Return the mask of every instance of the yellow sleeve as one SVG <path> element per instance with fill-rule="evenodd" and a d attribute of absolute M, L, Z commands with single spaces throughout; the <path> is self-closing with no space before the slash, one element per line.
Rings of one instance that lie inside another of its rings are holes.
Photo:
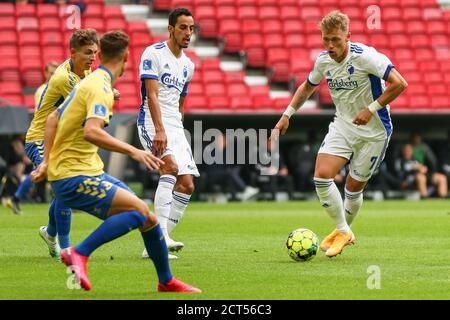
<path fill-rule="evenodd" d="M 86 108 L 87 113 L 86 120 L 90 118 L 98 118 L 104 120 L 105 126 L 109 124 L 110 117 L 112 116 L 112 105 L 113 103 L 111 94 L 107 94 L 102 90 L 98 92 L 93 92 L 90 89 L 86 96 Z"/>

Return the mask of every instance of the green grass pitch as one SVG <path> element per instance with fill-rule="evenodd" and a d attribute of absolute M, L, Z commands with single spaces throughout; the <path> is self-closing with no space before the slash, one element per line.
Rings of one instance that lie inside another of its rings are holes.
<path fill-rule="evenodd" d="M 201 203 L 191 203 L 182 221 L 172 235 L 174 239 L 185 242 L 186 248 L 179 254 L 180 259 L 171 263 L 173 273 L 178 277 L 202 289 L 204 293 L 197 295 L 175 294 L 158 294 L 156 273 L 150 261 L 141 259 L 143 245 L 139 233 L 135 231 L 102 247 L 91 256 L 89 263 L 89 274 L 93 287 L 90 292 L 66 288 L 70 276 L 63 265 L 50 258 L 43 242 L 38 235 L 38 227 L 46 224 L 48 205 L 23 205 L 24 216 L 16 216 L 4 207 L 0 207 L 0 299 L 223 299 L 227 300 L 258 299 L 292 300 L 315 299 L 450 299 L 450 201 L 430 201 L 417 202 L 397 201 L 375 202 L 366 201 L 352 228 L 357 238 L 356 245 L 345 248 L 342 255 L 330 260 L 321 252 L 309 262 L 294 262 L 287 254 L 285 244 L 289 232 L 300 227 L 311 228 L 322 240 L 333 228 L 331 221 L 318 202 L 260 203 L 216 205 Z M 85 213 L 75 212 L 73 218 L 71 242 L 77 243 L 97 227 L 101 221 Z"/>

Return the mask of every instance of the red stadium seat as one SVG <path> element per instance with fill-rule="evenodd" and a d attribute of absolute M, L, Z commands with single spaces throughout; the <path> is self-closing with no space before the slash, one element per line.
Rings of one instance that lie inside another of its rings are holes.
<path fill-rule="evenodd" d="M 422 34 L 426 33 L 427 28 L 425 22 L 421 21 L 407 21 L 406 24 L 406 32 L 412 35 L 415 35 Z"/>
<path fill-rule="evenodd" d="M 287 34 L 285 40 L 285 44 L 286 48 L 304 48 L 305 44 L 305 36 L 302 34 L 297 34 L 293 33 L 295 34 Z"/>
<path fill-rule="evenodd" d="M 104 18 L 104 14 L 105 8 L 102 4 L 89 4 L 87 7 L 86 11 L 83 13 L 83 17 L 93 19 L 91 18 L 102 19 Z M 121 17 L 122 16 L 118 17 L 121 18 Z"/>
<path fill-rule="evenodd" d="M 448 39 L 449 37 L 448 35 L 438 34 L 436 35 L 431 35 L 430 38 L 430 42 L 432 47 L 444 47 L 448 48 L 449 43 Z"/>
<path fill-rule="evenodd" d="M 257 85 L 255 86 L 248 86 L 248 89 L 249 95 L 253 97 L 258 96 L 262 96 L 269 97 L 270 91 L 270 87 L 267 85 Z"/>
<path fill-rule="evenodd" d="M 171 9 L 171 0 L 153 0 L 152 2 L 153 8 L 154 10 L 159 11 L 167 11 Z"/>
<path fill-rule="evenodd" d="M 227 96 L 226 88 L 224 84 L 222 83 L 206 83 L 205 81 L 205 91 L 206 95 L 211 97 L 214 96 Z"/>
<path fill-rule="evenodd" d="M 322 17 L 322 13 L 320 9 L 318 7 L 314 6 L 301 6 L 300 9 L 301 9 L 300 16 L 301 19 L 307 21 L 315 21 L 317 24 L 317 21 L 320 21 Z"/>
<path fill-rule="evenodd" d="M 240 20 L 253 19 L 257 19 L 258 17 L 258 8 L 255 6 L 241 6 L 243 7 L 238 7 L 238 17 Z"/>
<path fill-rule="evenodd" d="M 194 96 L 200 96 L 204 95 L 204 88 L 202 84 L 198 83 L 190 83 L 188 89 L 188 93 L 189 97 Z"/>
<path fill-rule="evenodd" d="M 426 24 L 426 29 L 427 33 L 431 35 L 442 34 L 446 35 L 448 31 L 447 28 L 446 23 L 443 21 L 427 21 Z"/>
<path fill-rule="evenodd" d="M 289 20 L 295 20 L 299 18 L 300 16 L 300 10 L 298 6 L 287 6 L 283 5 L 280 9 L 280 20 L 284 21 Z"/>
<path fill-rule="evenodd" d="M 247 86 L 243 83 L 232 83 L 228 85 L 228 89 L 227 89 L 229 97 L 244 96 L 248 96 L 249 91 Z"/>
<path fill-rule="evenodd" d="M 185 112 L 199 110 L 204 110 L 208 109 L 208 102 L 206 97 L 204 96 L 200 96 L 188 95 L 186 98 L 184 106 Z"/>
<path fill-rule="evenodd" d="M 56 31 L 60 32 L 61 30 L 61 24 L 60 19 L 53 17 L 49 17 L 51 18 L 41 18 L 39 22 L 39 29 L 41 32 L 50 31 Z"/>
<path fill-rule="evenodd" d="M 2 20 L 4 16 L 5 17 L 9 17 L 14 16 L 15 12 L 15 5 L 11 3 L 0 3 L 0 16 Z"/>
<path fill-rule="evenodd" d="M 88 28 L 95 29 L 98 33 L 102 34 L 101 33 L 105 32 L 105 24 L 104 20 L 96 18 L 84 18 L 83 21 L 82 26 L 83 24 L 83 28 Z"/>
<path fill-rule="evenodd" d="M 0 96 L 9 94 L 13 94 L 20 95 L 22 91 L 20 82 L 0 82 Z"/>
<path fill-rule="evenodd" d="M 395 53 L 394 56 L 397 62 L 398 61 L 402 61 L 402 63 L 407 60 L 411 60 L 415 58 L 412 51 L 408 48 L 401 48 L 399 49 L 395 49 Z"/>
<path fill-rule="evenodd" d="M 382 16 L 383 20 L 387 21 L 398 20 L 402 15 L 402 10 L 398 7 L 385 7 L 384 9 L 383 7 Z"/>
<path fill-rule="evenodd" d="M 142 33 L 147 33 L 151 34 L 151 32 L 146 22 L 137 20 L 139 21 L 128 21 L 128 25 L 127 32 L 129 33 L 133 33 L 137 32 Z"/>
<path fill-rule="evenodd" d="M 107 5 L 109 6 L 104 6 L 103 11 L 103 15 L 104 19 L 124 19 L 124 15 L 122 12 L 121 6 L 119 5 Z"/>
<path fill-rule="evenodd" d="M 23 105 L 23 99 L 22 95 L 8 94 L 10 95 L 2 95 L 0 98 L 6 101 L 12 105 L 16 106 L 21 105 Z"/>
<path fill-rule="evenodd" d="M 397 48 L 395 49 L 404 48 L 409 48 L 410 46 L 410 41 L 409 37 L 403 34 L 393 34 L 389 36 L 389 43 L 392 48 Z"/>
<path fill-rule="evenodd" d="M 268 95 L 261 95 L 259 96 L 254 96 L 252 97 L 253 103 L 253 108 L 257 111 L 261 111 L 272 110 L 273 108 L 273 102 Z"/>
<path fill-rule="evenodd" d="M 214 83 L 218 83 L 222 84 L 224 81 L 224 77 L 223 73 L 219 70 L 204 70 L 203 75 L 203 83 L 206 84 Z"/>
<path fill-rule="evenodd" d="M 260 20 L 254 19 L 247 19 L 249 20 L 244 20 L 241 22 L 242 28 L 242 32 L 244 35 L 250 33 L 260 33 L 262 29 L 262 22 L 261 24 Z"/>
<path fill-rule="evenodd" d="M 270 19 L 279 19 L 280 15 L 280 10 L 277 8 L 279 7 L 271 6 L 264 6 L 259 8 L 259 19 L 263 21 Z"/>
<path fill-rule="evenodd" d="M 448 94 L 444 95 L 435 96 L 431 97 L 431 107 L 435 109 L 449 109 L 450 107 L 450 100 Z"/>
<path fill-rule="evenodd" d="M 402 16 L 404 21 L 418 21 L 422 20 L 423 10 L 417 7 L 409 7 L 407 8 L 403 8 L 403 14 Z"/>
<path fill-rule="evenodd" d="M 16 29 L 16 19 L 13 17 L 15 16 L 9 16 L 5 17 L 1 17 L 0 20 L 0 30 L 6 31 L 5 30 L 15 31 Z"/>
<path fill-rule="evenodd" d="M 229 84 L 236 83 L 244 83 L 245 75 L 246 74 L 242 71 L 234 71 L 232 72 L 224 72 L 225 82 Z"/>
<path fill-rule="evenodd" d="M 285 34 L 298 33 L 303 32 L 304 28 L 304 24 L 302 21 L 298 20 L 285 20 L 287 21 L 283 21 L 282 28 L 283 26 L 283 31 Z"/>
<path fill-rule="evenodd" d="M 228 97 L 224 96 L 208 96 L 208 108 L 213 110 L 220 111 L 228 110 L 230 107 L 230 102 Z"/>
<path fill-rule="evenodd" d="M 19 4 L 21 5 L 17 5 L 16 8 L 15 13 L 17 17 L 32 17 L 36 16 L 36 6 L 33 4 Z"/>
<path fill-rule="evenodd" d="M 251 97 L 245 96 L 240 96 L 238 97 L 232 97 L 231 100 L 230 105 L 231 109 L 233 109 L 237 111 L 251 111 L 249 110 L 253 109 L 253 101 Z"/>
<path fill-rule="evenodd" d="M 39 27 L 39 23 L 38 18 L 34 17 L 18 17 L 16 20 L 16 28 L 18 32 L 27 31 L 37 31 Z"/>
<path fill-rule="evenodd" d="M 220 71 L 220 66 L 221 60 L 216 58 L 207 58 L 209 59 L 204 59 L 202 62 L 202 67 L 204 71 L 211 70 L 215 70 Z"/>
<path fill-rule="evenodd" d="M 435 83 L 428 86 L 427 91 L 429 96 L 431 97 L 435 96 L 444 95 L 448 94 L 448 88 L 446 85 L 442 84 Z"/>
<path fill-rule="evenodd" d="M 409 97 L 403 94 L 399 96 L 396 99 L 390 103 L 391 110 L 404 109 L 410 108 L 410 104 Z"/>
<path fill-rule="evenodd" d="M 34 111 L 35 107 L 35 104 L 34 95 L 24 95 L 23 98 L 25 106 L 26 106 L 32 111 Z"/>
<path fill-rule="evenodd" d="M 410 108 L 415 109 L 426 109 L 431 108 L 431 102 L 427 95 L 415 95 L 414 97 L 410 97 Z"/>
<path fill-rule="evenodd" d="M 275 33 L 279 34 L 282 33 L 283 27 L 281 21 L 277 19 L 273 19 L 271 20 L 266 20 L 262 25 L 262 29 L 263 33 L 267 34 L 270 33 Z"/>
<path fill-rule="evenodd" d="M 36 31 L 24 31 L 20 33 L 19 34 L 19 40 L 18 42 L 20 46 L 29 45 L 39 45 L 40 37 L 38 32 Z"/>
<path fill-rule="evenodd" d="M 50 45 L 65 45 L 63 42 L 63 35 L 58 31 L 51 31 L 47 32 L 43 32 L 41 33 L 40 44 L 44 47 Z"/>
<path fill-rule="evenodd" d="M 0 47 L 0 56 L 3 58 L 17 57 L 18 53 L 18 49 L 16 45 L 7 44 L 5 45 L 1 44 Z"/>
<path fill-rule="evenodd" d="M 357 42 L 365 44 L 369 44 L 370 40 L 369 36 L 365 33 L 353 33 L 352 31 L 351 36 L 351 41 L 353 42 Z"/>
<path fill-rule="evenodd" d="M 220 20 L 231 19 L 235 19 L 237 16 L 237 9 L 235 6 L 225 5 L 220 4 L 217 8 L 217 13 L 216 18 L 220 23 Z"/>
<path fill-rule="evenodd" d="M 121 30 L 125 31 L 127 28 L 127 23 L 124 18 L 112 18 L 106 20 L 106 30 Z"/>
<path fill-rule="evenodd" d="M 276 48 L 283 48 L 285 45 L 285 40 L 283 36 L 279 34 L 268 34 L 264 36 L 263 41 L 263 45 L 265 49 Z"/>
<path fill-rule="evenodd" d="M 398 21 L 389 21 L 385 22 L 387 26 L 387 30 L 389 34 L 405 34 L 406 30 L 406 27 L 404 22 L 400 20 L 396 20 Z"/>
<path fill-rule="evenodd" d="M 46 17 L 58 17 L 59 15 L 59 6 L 57 6 L 53 4 L 38 4 L 37 7 L 36 13 L 37 17 L 41 18 Z"/>
<path fill-rule="evenodd" d="M 42 66 L 51 61 L 55 61 L 59 64 L 63 62 L 66 58 L 64 54 L 64 51 L 62 46 L 47 46 L 41 51 L 42 55 L 41 53 Z"/>

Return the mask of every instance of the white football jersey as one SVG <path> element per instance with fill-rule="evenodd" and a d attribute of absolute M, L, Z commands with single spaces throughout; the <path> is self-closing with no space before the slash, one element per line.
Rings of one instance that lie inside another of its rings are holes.
<path fill-rule="evenodd" d="M 186 96 L 188 85 L 192 78 L 194 73 L 194 64 L 183 52 L 180 58 L 175 57 L 166 42 L 160 42 L 146 48 L 142 55 L 140 65 L 141 95 L 142 100 L 138 117 L 138 125 L 153 126 L 153 123 L 148 105 L 148 100 L 146 94 L 145 82 L 144 79 L 153 79 L 158 80 L 158 98 L 162 120 L 164 127 L 170 126 L 179 127 L 183 127 L 181 119 L 183 119 L 179 110 L 179 102 L 180 96 Z"/>
<path fill-rule="evenodd" d="M 338 63 L 329 56 L 327 51 L 322 52 L 317 58 L 313 69 L 309 75 L 307 80 L 312 86 L 317 86 L 323 78 L 325 78 L 334 103 L 336 107 L 336 117 L 335 121 L 339 128 L 364 138 L 377 140 L 385 139 L 391 135 L 392 131 L 392 124 L 389 111 L 389 105 L 375 113 L 371 120 L 365 125 L 358 126 L 352 123 L 357 114 L 379 97 L 385 91 L 385 82 L 391 70 L 394 66 L 391 62 L 385 55 L 378 52 L 373 48 L 360 43 L 354 43 L 348 42 L 348 55 L 342 62 Z"/>

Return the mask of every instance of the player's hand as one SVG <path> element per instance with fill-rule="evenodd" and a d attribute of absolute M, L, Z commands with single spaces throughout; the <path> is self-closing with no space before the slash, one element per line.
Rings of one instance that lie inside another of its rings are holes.
<path fill-rule="evenodd" d="M 289 118 L 286 116 L 284 115 L 283 114 L 277 123 L 273 131 L 278 130 L 281 135 L 284 135 L 286 132 L 289 126 Z"/>
<path fill-rule="evenodd" d="M 353 120 L 353 124 L 360 125 L 365 125 L 371 120 L 372 116 L 372 114 L 370 110 L 366 107 L 365 109 L 358 113 L 358 114 Z"/>
<path fill-rule="evenodd" d="M 46 179 L 47 175 L 47 170 L 48 166 L 47 163 L 43 162 L 35 169 L 35 170 L 31 172 L 30 176 L 33 183 L 38 183 Z"/>
<path fill-rule="evenodd" d="M 152 154 L 144 150 L 142 150 L 136 149 L 131 155 L 132 158 L 137 161 L 142 163 L 150 170 L 155 170 L 159 169 L 161 165 L 165 165 L 163 161 Z"/>
<path fill-rule="evenodd" d="M 157 131 L 154 137 L 152 145 L 152 152 L 155 156 L 159 156 L 163 154 L 167 147 L 167 137 L 164 130 L 160 131 Z"/>
<path fill-rule="evenodd" d="M 114 100 L 120 100 L 121 93 L 120 95 L 120 93 L 117 89 L 113 88 Z"/>

